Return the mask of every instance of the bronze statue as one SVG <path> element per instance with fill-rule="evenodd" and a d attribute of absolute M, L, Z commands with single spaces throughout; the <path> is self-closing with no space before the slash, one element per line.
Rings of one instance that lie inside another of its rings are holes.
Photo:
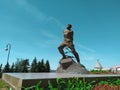
<path fill-rule="evenodd" d="M 66 56 L 63 50 L 63 48 L 67 46 L 68 47 L 72 50 L 71 51 L 74 55 L 77 60 L 77 61 L 80 65 L 80 61 L 79 56 L 74 47 L 73 40 L 73 31 L 71 30 L 72 26 L 73 25 L 69 24 L 66 26 L 66 30 L 64 30 L 64 41 L 58 48 L 59 52 L 62 54 L 64 60 L 66 57 Z"/>

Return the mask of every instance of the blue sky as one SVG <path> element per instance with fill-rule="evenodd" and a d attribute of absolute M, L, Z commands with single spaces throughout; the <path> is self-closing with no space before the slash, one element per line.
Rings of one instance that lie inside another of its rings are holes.
<path fill-rule="evenodd" d="M 28 58 L 31 62 L 35 56 L 38 60 L 45 59 L 43 60 L 48 60 L 50 61 L 51 69 L 55 69 L 57 68 L 59 64 L 58 63 L 61 57 L 57 49 L 58 45 L 62 43 L 63 39 L 63 30 L 65 29 L 65 25 L 69 23 L 73 25 L 74 37 L 74 44 L 76 49 L 79 54 L 81 61 L 81 63 L 85 65 L 87 69 L 93 69 L 96 63 L 96 61 L 98 58 L 103 67 L 108 67 L 120 64 L 119 62 L 120 58 L 119 56 L 120 52 L 120 44 L 119 40 L 120 36 L 120 1 L 118 0 L 63 0 L 10 0 L 0 0 L 0 55 L 0 63 L 6 64 L 7 54 L 7 53 L 4 49 L 6 46 L 6 44 L 10 43 L 12 47 L 9 61 L 10 63 L 15 62 L 17 58 L 21 58 L 25 59 Z"/>

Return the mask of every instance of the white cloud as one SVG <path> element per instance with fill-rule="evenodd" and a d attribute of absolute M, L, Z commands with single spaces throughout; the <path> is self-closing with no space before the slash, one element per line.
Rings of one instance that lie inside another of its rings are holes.
<path fill-rule="evenodd" d="M 35 17 L 40 20 L 43 21 L 47 19 L 47 15 L 46 15 L 42 12 L 39 10 L 38 9 L 38 8 L 29 3 L 27 0 L 15 0 L 17 5 L 21 8 L 25 10 L 26 12 L 31 13 L 29 14 L 34 16 L 32 17 Z"/>
<path fill-rule="evenodd" d="M 87 61 L 93 61 L 97 59 L 97 54 L 95 53 L 90 53 L 82 51 L 81 50 L 80 55 L 81 59 Z"/>
<path fill-rule="evenodd" d="M 94 53 L 96 51 L 92 49 L 91 48 L 87 47 L 86 46 L 81 44 L 77 44 L 77 45 L 79 48 L 89 52 Z"/>
<path fill-rule="evenodd" d="M 60 27 L 61 30 L 65 27 L 60 21 L 53 17 L 50 17 L 47 19 L 47 23 L 51 23 L 59 27 Z"/>
<path fill-rule="evenodd" d="M 59 38 L 55 35 L 51 33 L 43 31 L 43 32 L 40 33 L 43 35 L 44 41 L 42 43 L 40 42 L 35 43 L 37 44 L 37 46 L 45 47 L 49 47 L 48 48 L 52 46 L 56 46 L 57 48 L 57 46 L 59 42 L 58 43 Z"/>
<path fill-rule="evenodd" d="M 59 39 L 57 38 L 59 37 L 54 34 L 49 32 L 49 31 L 43 30 L 45 31 L 41 31 L 41 34 L 44 36 L 49 38 L 50 39 Z"/>
<path fill-rule="evenodd" d="M 62 28 L 65 26 L 57 19 L 51 16 L 47 15 L 43 12 L 41 11 L 35 6 L 29 3 L 28 0 L 15 0 L 17 5 L 21 8 L 23 8 L 26 12 L 31 13 L 29 14 L 34 16 L 32 17 L 35 17 L 37 19 L 43 24 L 43 23 L 46 24 L 54 23 L 54 25 L 59 27 Z"/>
<path fill-rule="evenodd" d="M 15 1 L 19 8 L 21 8 L 27 12 L 31 15 L 34 16 L 32 17 L 39 21 L 39 23 L 42 23 L 42 25 L 47 25 L 45 26 L 49 25 L 47 26 L 59 27 L 61 31 L 63 29 L 64 25 L 57 19 L 51 16 L 47 15 L 43 12 L 38 9 L 37 6 L 32 5 L 28 0 L 15 0 Z M 43 42 L 46 44 L 53 44 L 53 41 L 54 43 L 60 39 L 55 33 L 59 31 L 51 31 L 49 30 L 51 29 L 47 30 L 43 28 L 42 28 L 40 32 L 40 34 L 46 38 L 47 38 L 49 39 Z"/>
<path fill-rule="evenodd" d="M 90 48 L 86 46 L 76 42 L 76 45 L 75 45 L 77 49 L 75 50 L 80 50 L 78 52 L 80 56 L 80 58 L 81 60 L 86 62 L 87 61 L 93 61 L 93 62 L 97 60 L 99 55 L 97 53 L 95 50 Z"/>

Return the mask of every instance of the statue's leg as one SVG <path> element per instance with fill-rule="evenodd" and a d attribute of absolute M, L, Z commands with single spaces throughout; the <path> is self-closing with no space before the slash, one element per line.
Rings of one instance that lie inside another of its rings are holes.
<path fill-rule="evenodd" d="M 78 54 L 75 50 L 73 51 L 72 51 L 76 58 L 78 63 L 80 63 L 80 59 Z"/>
<path fill-rule="evenodd" d="M 75 49 L 73 44 L 69 44 L 69 47 L 77 60 L 78 63 L 80 63 L 80 59 L 78 54 Z"/>
<path fill-rule="evenodd" d="M 61 54 L 63 58 L 67 58 L 66 57 L 64 53 L 63 48 L 66 46 L 63 42 L 58 48 L 58 49 Z"/>

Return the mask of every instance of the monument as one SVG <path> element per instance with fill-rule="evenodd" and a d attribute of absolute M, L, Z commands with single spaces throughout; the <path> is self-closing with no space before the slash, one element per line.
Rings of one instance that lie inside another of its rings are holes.
<path fill-rule="evenodd" d="M 23 90 L 25 89 L 20 87 L 26 87 L 24 88 L 30 87 L 30 89 L 28 90 L 36 90 L 33 88 L 36 88 L 36 84 L 38 86 L 37 82 L 41 81 L 40 87 L 44 88 L 48 87 L 49 83 L 48 82 L 49 80 L 52 84 L 53 85 L 57 86 L 57 84 L 56 79 L 58 78 L 67 79 L 65 80 L 72 79 L 74 77 L 76 77 L 82 80 L 84 79 L 85 81 L 90 80 L 88 81 L 92 80 L 91 81 L 96 79 L 97 77 L 97 80 L 104 80 L 108 78 L 108 77 L 114 79 L 112 78 L 116 79 L 120 78 L 120 74 L 87 74 L 88 72 L 84 65 L 83 66 L 80 62 L 80 60 L 79 56 L 74 47 L 73 40 L 73 31 L 71 29 L 72 25 L 68 24 L 66 30 L 64 32 L 64 41 L 58 48 L 63 57 L 59 61 L 60 65 L 57 69 L 56 71 L 57 73 L 54 72 L 48 73 L 43 72 L 45 73 L 3 73 L 2 77 L 2 81 L 3 80 L 9 84 L 13 89 L 14 90 Z M 66 55 L 66 51 L 65 53 L 63 49 L 66 48 L 68 51 L 68 53 L 72 53 L 72 56 Z"/>
<path fill-rule="evenodd" d="M 62 56 L 62 58 L 59 62 L 60 66 L 57 68 L 56 72 L 61 73 L 69 73 L 76 74 L 74 73 L 81 74 L 87 74 L 88 72 L 84 65 L 83 66 L 80 62 L 80 59 L 78 54 L 74 47 L 73 40 L 73 36 L 74 32 L 71 30 L 72 26 L 73 25 L 69 24 L 65 27 L 67 28 L 64 30 L 64 42 L 63 43 L 59 45 L 58 49 L 59 51 Z M 67 56 L 63 49 L 66 47 L 67 47 L 68 51 L 70 49 L 69 53 L 70 51 L 74 56 L 77 61 L 77 63 L 73 60 L 73 56 Z"/>

